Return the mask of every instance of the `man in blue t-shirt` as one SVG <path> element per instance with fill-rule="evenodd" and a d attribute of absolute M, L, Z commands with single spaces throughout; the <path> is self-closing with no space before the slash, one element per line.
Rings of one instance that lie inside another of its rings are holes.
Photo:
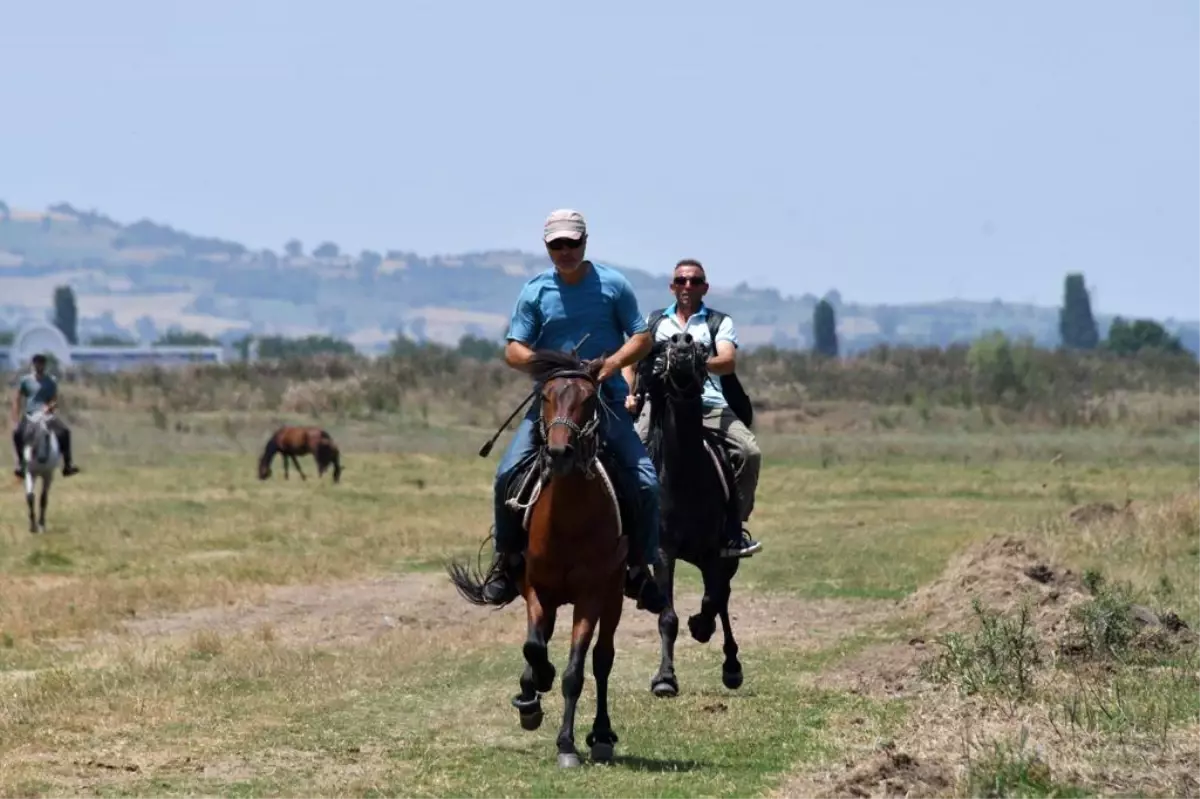
<path fill-rule="evenodd" d="M 45 354 L 37 353 L 32 358 L 32 371 L 20 378 L 12 404 L 11 416 L 12 426 L 12 439 L 16 461 L 14 473 L 18 478 L 23 478 L 25 473 L 23 442 L 25 431 L 25 416 L 36 411 L 55 411 L 58 400 L 57 381 L 46 372 L 47 360 Z M 56 414 L 48 422 L 48 426 L 57 437 L 63 461 L 62 475 L 68 476 L 78 473 L 79 469 L 73 462 L 69 429 Z"/>
<path fill-rule="evenodd" d="M 657 473 L 627 413 L 614 412 L 622 409 L 629 389 L 621 370 L 645 357 L 652 344 L 646 323 L 640 313 L 632 286 L 618 270 L 584 259 L 588 233 L 582 214 L 567 208 L 553 212 L 546 220 L 543 240 L 554 266 L 527 281 L 515 304 L 507 336 L 505 360 L 510 367 L 526 372 L 535 349 L 569 351 L 587 336 L 576 355 L 587 361 L 608 354 L 598 375 L 601 397 L 611 412 L 601 414 L 601 433 L 623 472 L 617 476 L 627 486 L 636 486 L 637 524 L 633 534 L 626 591 L 643 608 L 657 614 L 665 603 L 646 567 L 657 561 L 659 520 Z M 535 403 L 521 422 L 498 467 L 494 487 L 495 519 L 495 559 L 485 584 L 485 596 L 492 602 L 514 599 L 517 593 L 517 578 L 523 563 L 523 533 L 520 520 L 505 505 L 505 490 L 518 464 L 533 450 L 532 434 L 541 408 Z"/>

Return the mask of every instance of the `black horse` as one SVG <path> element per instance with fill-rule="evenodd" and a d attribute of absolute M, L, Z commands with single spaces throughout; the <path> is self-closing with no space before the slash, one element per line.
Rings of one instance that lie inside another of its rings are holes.
<path fill-rule="evenodd" d="M 649 356 L 640 363 L 637 384 L 641 401 L 648 397 L 651 405 L 647 448 L 660 477 L 660 565 L 654 568 L 655 578 L 668 604 L 659 616 L 662 662 L 651 680 L 651 691 L 658 697 L 677 696 L 679 689 L 674 666 L 674 647 L 679 628 L 673 593 L 676 560 L 689 562 L 701 572 L 705 589 L 699 613 L 687 619 L 692 638 L 706 644 L 715 632 L 715 617 L 720 616 L 724 636 L 722 682 L 730 690 L 742 686 L 743 675 L 728 613 L 731 582 L 738 569 L 739 559 L 721 557 L 721 549 L 730 538 L 741 531 L 735 478 L 726 457 L 722 433 L 704 426 L 701 398 L 707 378 L 708 347 L 685 333 L 657 343 Z"/>

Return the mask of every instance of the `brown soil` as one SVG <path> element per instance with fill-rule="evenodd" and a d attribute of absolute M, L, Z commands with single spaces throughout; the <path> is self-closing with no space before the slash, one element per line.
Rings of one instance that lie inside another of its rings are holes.
<path fill-rule="evenodd" d="M 365 643 L 394 630 L 432 630 L 484 624 L 504 636 L 509 629 L 523 628 L 524 605 L 520 600 L 501 611 L 471 606 L 459 597 L 445 575 L 438 573 L 403 575 L 323 584 L 277 587 L 265 591 L 260 600 L 125 621 L 123 628 L 131 635 L 144 638 L 184 637 L 203 630 L 226 635 L 268 629 L 273 637 L 286 641 L 323 646 L 350 646 Z M 816 648 L 888 618 L 893 604 L 885 601 L 800 600 L 782 596 L 740 594 L 735 591 L 732 601 L 731 621 L 738 643 L 783 639 L 798 645 Z M 623 617 L 617 640 L 641 646 L 658 646 L 657 618 L 629 606 Z M 688 593 L 676 595 L 676 607 L 681 619 L 680 639 L 688 637 L 685 620 L 699 609 L 700 595 Z"/>
<path fill-rule="evenodd" d="M 951 561 L 940 577 L 903 600 L 899 605 L 900 612 L 914 615 L 928 633 L 938 633 L 950 630 L 965 630 L 971 626 L 973 598 L 979 598 L 984 605 L 1005 612 L 1015 609 L 1021 601 L 1030 601 L 1034 608 L 1034 623 L 1042 636 L 1053 636 L 1061 632 L 1071 607 L 1087 599 L 1088 595 L 1079 576 L 1069 570 L 1050 565 L 1036 555 L 1023 539 L 1010 536 L 994 536 L 980 544 L 969 548 Z"/>
<path fill-rule="evenodd" d="M 962 698 L 950 688 L 928 684 L 920 676 L 920 664 L 934 655 L 934 637 L 950 631 L 967 632 L 977 628 L 970 602 L 977 597 L 985 607 L 1011 612 L 1022 600 L 1032 603 L 1034 629 L 1042 643 L 1054 649 L 1068 641 L 1069 610 L 1090 598 L 1079 576 L 1044 560 L 1023 539 L 999 535 L 968 549 L 951 561 L 941 576 L 896 605 L 897 615 L 923 631 L 907 640 L 868 647 L 809 680 L 815 687 L 863 694 L 878 699 L 907 698 L 913 706 L 891 743 L 850 754 L 847 763 L 797 775 L 782 786 L 779 796 L 850 796 L 873 797 L 950 795 L 960 788 L 970 752 L 981 742 L 1015 739 L 1022 728 L 1030 735 L 1030 744 L 1045 753 L 1056 780 L 1077 784 L 1100 785 L 1123 792 L 1196 794 L 1200 785 L 1194 775 L 1200 768 L 1196 730 L 1172 730 L 1166 743 L 1136 755 L 1136 759 L 1154 763 L 1153 769 L 1127 762 L 1128 753 L 1109 740 L 1083 734 L 1064 741 L 1041 705 L 1001 707 L 978 697 Z M 1195 643 L 1197 637 L 1171 614 L 1159 618 L 1150 609 L 1134 606 L 1133 618 L 1141 629 L 1134 645 L 1174 648 Z"/>
<path fill-rule="evenodd" d="M 1118 508 L 1110 503 L 1091 503 L 1077 507 L 1068 513 L 1068 517 L 1072 522 L 1085 525 L 1109 520 L 1119 515 L 1124 515 L 1132 519 L 1132 512 L 1130 508 L 1132 501 L 1128 499 L 1122 507 Z"/>
<path fill-rule="evenodd" d="M 918 759 L 889 745 L 881 751 L 858 763 L 845 765 L 842 771 L 829 773 L 810 779 L 799 778 L 785 784 L 776 795 L 783 797 L 922 797 L 945 795 L 955 784 L 952 769 L 940 759 Z"/>

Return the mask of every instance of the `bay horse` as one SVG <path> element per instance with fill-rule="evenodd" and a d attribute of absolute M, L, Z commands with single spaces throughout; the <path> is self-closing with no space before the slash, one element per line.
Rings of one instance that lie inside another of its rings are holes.
<path fill-rule="evenodd" d="M 685 332 L 655 344 L 650 356 L 640 362 L 637 389 L 640 401 L 650 400 L 650 420 L 647 450 L 660 476 L 660 564 L 654 568 L 655 577 L 667 604 L 658 619 L 662 659 L 658 671 L 651 677 L 650 690 L 657 697 L 674 697 L 680 691 L 674 663 L 674 648 L 679 626 L 673 596 L 676 560 L 683 560 L 700 570 L 704 587 L 700 611 L 687 619 L 691 637 L 701 644 L 710 641 L 719 615 L 724 637 L 722 682 L 728 689 L 739 689 L 744 679 L 729 615 L 730 585 L 739 567 L 739 559 L 720 556 L 724 543 L 741 527 L 734 473 L 727 459 L 722 432 L 704 427 L 702 397 L 707 376 L 708 347 Z"/>
<path fill-rule="evenodd" d="M 572 353 L 536 350 L 530 365 L 540 396 L 540 419 L 535 431 L 535 483 L 531 500 L 523 506 L 528 534 L 524 573 L 517 580 L 527 610 L 527 635 L 522 651 L 527 664 L 520 678 L 520 692 L 512 701 L 524 730 L 537 730 L 543 721 L 541 695 L 552 689 L 556 671 L 547 654 L 559 606 L 574 604 L 570 651 L 562 679 L 563 717 L 557 738 L 558 766 L 568 768 L 581 764 L 574 742 L 575 711 L 583 688 L 586 657 L 594 635 L 593 670 L 597 694 L 596 716 L 587 741 L 593 762 L 611 761 L 618 738 L 612 728 L 608 707 L 608 684 L 615 657 L 614 636 L 622 615 L 629 536 L 623 535 L 621 507 L 610 467 L 601 458 L 598 430 L 603 413 L 609 412 L 600 399 L 597 375 L 603 360 L 582 362 Z M 465 566 L 455 563 L 448 566 L 449 575 L 461 596 L 472 604 L 504 606 L 508 600 L 488 601 L 483 592 L 485 581 L 481 573 L 470 574 Z"/>
<path fill-rule="evenodd" d="M 60 462 L 61 454 L 58 438 L 48 424 L 53 417 L 53 409 L 47 408 L 26 415 L 24 419 L 22 447 L 25 462 L 24 485 L 31 533 L 45 532 L 45 521 L 49 493 L 54 476 L 54 471 Z M 35 517 L 34 488 L 38 478 L 41 482 L 38 512 Z"/>
<path fill-rule="evenodd" d="M 268 439 L 258 465 L 258 476 L 263 481 L 271 476 L 270 465 L 276 454 L 280 455 L 283 462 L 285 479 L 288 479 L 288 464 L 289 458 L 303 480 L 307 479 L 300 466 L 296 456 L 312 455 L 317 464 L 319 478 L 331 464 L 333 468 L 332 478 L 335 483 L 339 482 L 343 470 L 340 460 L 340 451 L 330 435 L 324 430 L 317 427 L 293 426 L 288 425 L 278 428 Z"/>

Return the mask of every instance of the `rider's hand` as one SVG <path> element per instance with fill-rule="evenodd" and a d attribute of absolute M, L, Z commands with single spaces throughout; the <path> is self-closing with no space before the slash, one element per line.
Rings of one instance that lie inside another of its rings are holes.
<path fill-rule="evenodd" d="M 632 415 L 636 415 L 638 402 L 636 395 L 630 394 L 625 397 L 625 409 Z"/>
<path fill-rule="evenodd" d="M 597 381 L 602 383 L 610 378 L 615 374 L 620 373 L 620 368 L 616 360 L 612 358 L 606 358 L 601 366 L 597 375 Z"/>

